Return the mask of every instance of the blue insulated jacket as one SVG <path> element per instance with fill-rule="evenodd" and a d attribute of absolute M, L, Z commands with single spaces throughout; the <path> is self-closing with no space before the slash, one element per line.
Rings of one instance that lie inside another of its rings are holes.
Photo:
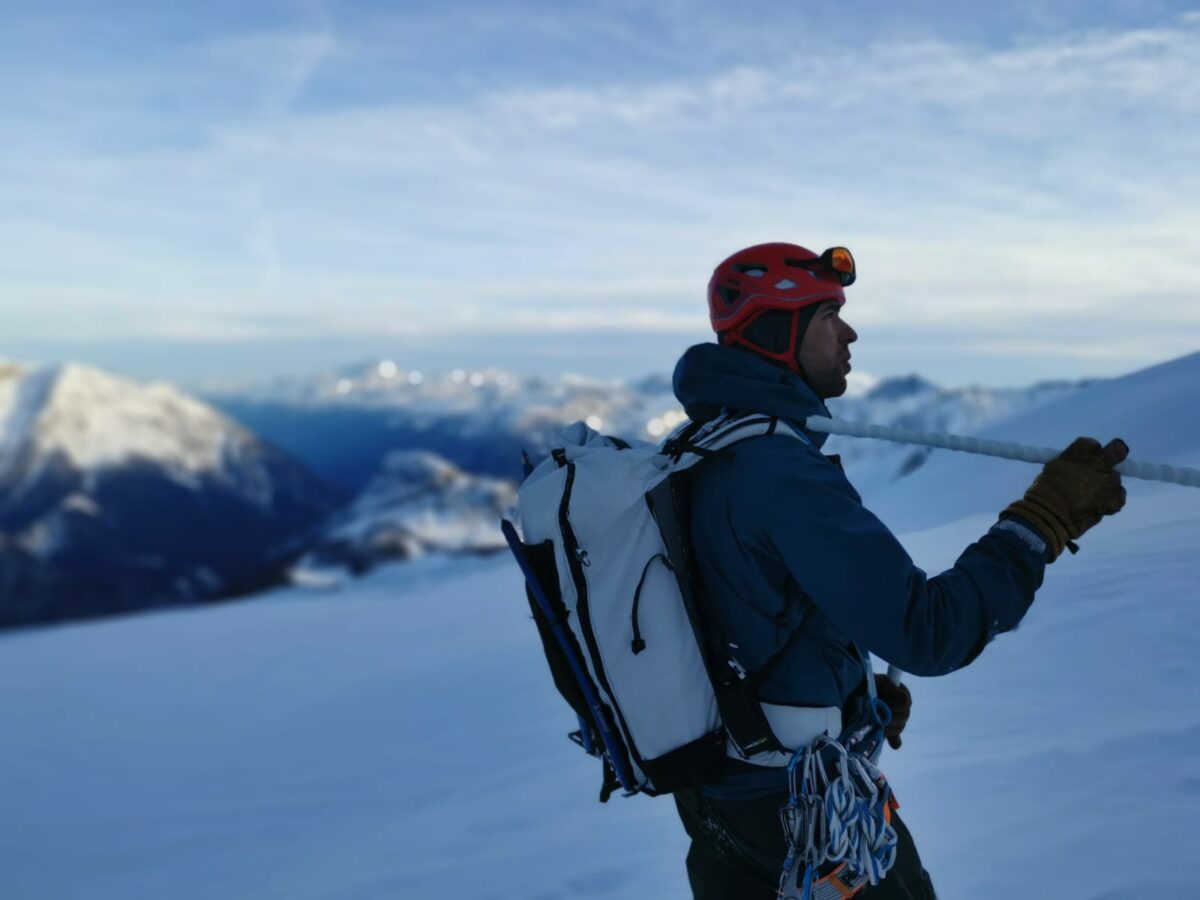
<path fill-rule="evenodd" d="M 837 463 L 819 452 L 826 435 L 802 429 L 806 417 L 830 413 L 800 377 L 741 350 L 705 343 L 691 347 L 680 360 L 674 374 L 674 391 L 693 421 L 707 421 L 726 409 L 783 417 L 810 441 L 775 435 L 751 438 L 692 469 L 692 538 L 706 617 L 719 628 L 722 638 L 737 645 L 740 663 L 752 673 L 766 672 L 758 691 L 760 700 L 779 704 L 845 707 L 863 683 L 864 670 L 853 643 L 908 672 L 921 676 L 943 675 L 969 664 L 995 635 L 1017 627 L 1042 581 L 1047 558 L 1009 530 L 994 528 L 964 551 L 952 568 L 932 578 L 920 569 L 886 526 L 866 508 Z"/>

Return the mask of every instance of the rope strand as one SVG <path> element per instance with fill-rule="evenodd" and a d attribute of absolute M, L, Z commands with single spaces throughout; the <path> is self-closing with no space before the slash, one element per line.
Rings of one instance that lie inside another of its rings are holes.
<path fill-rule="evenodd" d="M 804 425 L 812 431 L 856 437 L 862 437 L 946 449 L 1031 463 L 1046 463 L 1057 457 L 1062 451 L 1053 449 L 959 435 L 925 432 L 901 428 L 849 422 L 820 416 L 810 416 Z M 1156 481 L 1200 488 L 1200 469 L 1131 460 L 1127 459 L 1114 468 L 1121 476 L 1143 480 Z"/>

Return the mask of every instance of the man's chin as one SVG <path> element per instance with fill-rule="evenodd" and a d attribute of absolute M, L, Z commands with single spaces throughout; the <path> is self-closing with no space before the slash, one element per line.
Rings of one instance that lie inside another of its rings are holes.
<path fill-rule="evenodd" d="M 815 390 L 819 398 L 823 400 L 840 397 L 846 393 L 848 389 L 848 382 L 845 375 L 836 375 L 824 380 Z"/>

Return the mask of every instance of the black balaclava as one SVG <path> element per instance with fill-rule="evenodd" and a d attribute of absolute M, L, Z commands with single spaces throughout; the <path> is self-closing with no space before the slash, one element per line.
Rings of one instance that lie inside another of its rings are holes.
<path fill-rule="evenodd" d="M 799 321 L 797 326 L 795 352 L 796 363 L 803 374 L 803 369 L 799 362 L 799 353 L 806 330 L 817 310 L 824 303 L 814 303 L 802 308 L 797 312 L 786 310 L 767 310 L 749 324 L 742 333 L 745 340 L 771 353 L 784 353 L 788 348 L 791 335 L 792 315 L 798 315 Z M 784 366 L 778 360 L 762 357 L 778 366 Z M 742 344 L 736 346 L 748 352 L 754 351 Z"/>

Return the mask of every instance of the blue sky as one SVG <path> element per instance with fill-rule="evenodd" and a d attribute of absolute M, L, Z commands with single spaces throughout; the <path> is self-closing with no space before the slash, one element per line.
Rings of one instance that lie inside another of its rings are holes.
<path fill-rule="evenodd" d="M 708 339 L 703 292 L 713 265 L 736 248 L 768 239 L 852 247 L 862 270 L 845 315 L 862 335 L 855 354 L 861 369 L 879 376 L 916 370 L 943 383 L 1025 384 L 1042 378 L 1113 375 L 1200 348 L 1200 3 L 1016 2 L 1006 4 L 737 2 L 401 3 L 12 4 L 0 9 L 0 357 L 39 360 L 79 359 L 139 375 L 183 379 L 320 370 L 379 355 L 422 369 L 501 365 L 531 371 L 629 375 L 668 370 L 687 343 Z"/>

